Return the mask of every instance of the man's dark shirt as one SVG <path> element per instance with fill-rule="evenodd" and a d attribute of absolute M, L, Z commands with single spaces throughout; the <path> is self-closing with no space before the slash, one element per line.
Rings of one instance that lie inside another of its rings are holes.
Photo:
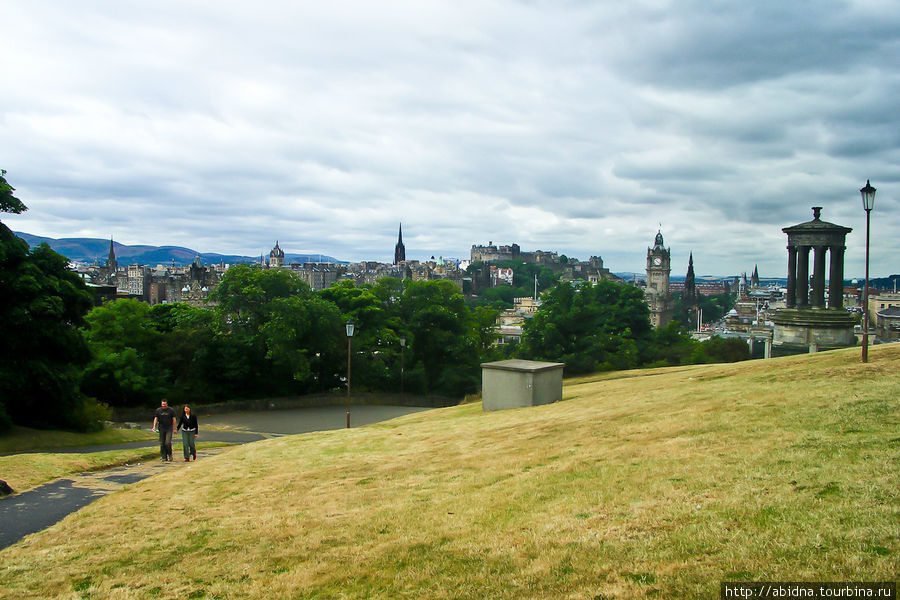
<path fill-rule="evenodd" d="M 163 430 L 171 430 L 173 427 L 173 420 L 176 416 L 174 410 L 170 407 L 163 408 L 161 407 L 156 410 L 155 416 L 158 423 L 158 429 Z"/>

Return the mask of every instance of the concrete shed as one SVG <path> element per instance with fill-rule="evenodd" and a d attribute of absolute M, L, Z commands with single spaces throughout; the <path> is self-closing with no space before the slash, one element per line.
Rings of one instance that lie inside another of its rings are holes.
<path fill-rule="evenodd" d="M 482 364 L 482 398 L 483 410 L 487 411 L 526 407 L 552 403 L 562 398 L 562 380 L 564 363 L 543 362 L 523 360 L 506 360 Z"/>

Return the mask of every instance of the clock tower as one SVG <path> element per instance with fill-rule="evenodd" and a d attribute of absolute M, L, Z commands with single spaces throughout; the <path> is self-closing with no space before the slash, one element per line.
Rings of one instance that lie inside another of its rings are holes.
<path fill-rule="evenodd" d="M 651 325 L 656 328 L 664 326 L 671 320 L 673 311 L 673 300 L 670 290 L 669 282 L 670 274 L 670 249 L 664 247 L 663 237 L 660 230 L 655 237 L 654 246 L 647 251 L 647 286 L 645 293 L 650 312 Z"/>

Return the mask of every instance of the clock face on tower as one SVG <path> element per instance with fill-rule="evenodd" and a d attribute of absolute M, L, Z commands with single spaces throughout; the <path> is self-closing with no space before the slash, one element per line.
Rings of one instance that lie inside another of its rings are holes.
<path fill-rule="evenodd" d="M 660 257 L 655 257 L 653 260 L 653 264 L 657 266 L 658 266 L 661 264 L 662 260 Z"/>

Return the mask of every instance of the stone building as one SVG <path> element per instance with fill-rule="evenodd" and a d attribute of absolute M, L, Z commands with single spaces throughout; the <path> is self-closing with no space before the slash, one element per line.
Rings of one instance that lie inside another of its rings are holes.
<path fill-rule="evenodd" d="M 293 264 L 290 266 L 293 272 L 297 273 L 303 281 L 307 283 L 313 291 L 317 291 L 329 288 L 336 282 L 346 274 L 346 268 L 341 265 L 326 263 L 304 263 L 302 264 Z"/>
<path fill-rule="evenodd" d="M 876 339 L 881 342 L 896 342 L 900 341 L 900 305 L 885 308 L 875 313 L 875 319 Z"/>
<path fill-rule="evenodd" d="M 151 277 L 149 268 L 143 265 L 134 264 L 128 266 L 124 280 L 119 276 L 118 281 L 119 284 L 118 289 L 134 297 L 139 297 L 147 303 L 150 299 Z"/>
<path fill-rule="evenodd" d="M 269 258 L 269 266 L 273 268 L 277 268 L 284 267 L 285 257 L 285 253 L 280 247 L 277 240 L 274 248 L 270 251 Z"/>
<path fill-rule="evenodd" d="M 487 246 L 477 245 L 472 245 L 470 253 L 470 260 L 474 262 L 478 261 L 483 262 L 487 262 L 518 259 L 521 258 L 521 250 L 518 244 L 514 244 L 506 246 L 495 246 L 491 240 Z"/>
<path fill-rule="evenodd" d="M 870 326 L 875 324 L 875 316 L 877 312 L 896 307 L 900 307 L 900 294 L 897 293 L 875 290 L 870 287 L 869 291 L 868 306 L 868 310 L 870 317 Z"/>

